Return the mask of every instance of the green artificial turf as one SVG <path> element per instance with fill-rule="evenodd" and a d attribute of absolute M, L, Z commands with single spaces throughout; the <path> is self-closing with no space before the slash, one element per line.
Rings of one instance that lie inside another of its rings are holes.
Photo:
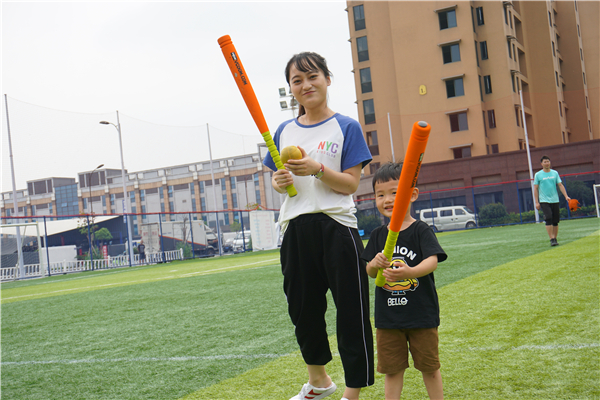
<path fill-rule="evenodd" d="M 299 353 L 287 312 L 277 251 L 271 251 L 162 265 L 69 275 L 2 284 L 2 399 L 178 399 L 186 396 L 191 399 L 290 398 L 306 380 L 306 370 Z M 441 304 L 440 350 L 446 398 L 593 398 L 598 395 L 598 286 L 598 219 L 562 221 L 558 247 L 550 248 L 543 225 L 527 225 L 477 230 L 438 235 L 449 257 L 435 272 Z M 425 394 L 419 372 L 411 369 L 406 373 L 405 398 L 423 398 Z M 341 397 L 344 379 L 338 356 L 327 367 L 340 388 L 332 398 Z M 365 389 L 361 398 L 383 398 L 383 376 L 378 374 L 375 386 Z M 332 346 L 335 350 L 335 310 L 331 301 L 327 317 Z"/>

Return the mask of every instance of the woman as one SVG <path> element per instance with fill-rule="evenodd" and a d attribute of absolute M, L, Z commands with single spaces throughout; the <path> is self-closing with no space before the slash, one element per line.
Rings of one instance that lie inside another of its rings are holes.
<path fill-rule="evenodd" d="M 298 193 L 295 197 L 286 197 L 280 211 L 279 222 L 284 233 L 281 249 L 281 262 L 289 313 L 295 328 L 295 333 L 308 371 L 309 381 L 293 399 L 321 399 L 335 392 L 336 386 L 325 370 L 325 365 L 332 359 L 324 317 L 327 306 L 326 293 L 331 290 L 337 309 L 337 329 L 338 347 L 345 373 L 346 387 L 343 399 L 358 399 L 361 388 L 373 384 L 373 341 L 370 321 L 368 279 L 361 257 L 363 246 L 358 232 L 352 195 L 358 188 L 362 168 L 371 161 L 371 155 L 365 142 L 360 125 L 354 120 L 336 113 L 329 108 L 327 102 L 327 90 L 332 80 L 324 58 L 315 53 L 300 53 L 292 57 L 286 67 L 285 74 L 292 93 L 300 105 L 298 118 L 280 124 L 273 138 L 279 150 L 290 145 L 299 146 L 303 159 L 287 161 L 283 170 L 277 170 L 269 154 L 263 163 L 274 170 L 272 185 L 278 193 L 286 193 L 285 188 L 293 183 Z"/>

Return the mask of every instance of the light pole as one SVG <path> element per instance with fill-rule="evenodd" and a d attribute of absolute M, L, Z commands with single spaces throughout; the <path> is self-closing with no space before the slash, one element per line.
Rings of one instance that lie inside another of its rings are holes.
<path fill-rule="evenodd" d="M 94 173 L 97 170 L 103 167 L 105 165 L 103 164 L 98 165 L 93 171 L 88 174 L 88 180 L 87 184 L 89 189 L 89 197 L 88 201 L 90 202 L 90 214 L 94 215 L 93 214 L 93 205 L 91 193 L 91 177 Z"/>
<path fill-rule="evenodd" d="M 120 152 L 121 160 L 121 172 L 122 176 L 123 196 L 123 212 L 124 220 L 127 225 L 128 233 L 128 246 L 129 262 L 129 266 L 131 266 L 134 258 L 133 255 L 133 248 L 132 241 L 133 239 L 131 222 L 128 217 L 127 212 L 127 208 L 126 203 L 127 195 L 124 164 L 123 153 L 122 141 L 121 136 L 121 130 L 118 111 L 117 112 L 117 124 L 112 123 L 107 121 L 101 121 L 98 123 L 105 125 L 113 125 L 117 129 L 119 137 Z"/>
<path fill-rule="evenodd" d="M 92 224 L 94 223 L 93 202 L 92 203 L 91 188 L 91 177 L 94 173 L 95 171 L 104 166 L 104 164 L 100 164 L 100 165 L 96 167 L 93 171 L 88 174 L 88 180 L 87 184 L 89 189 L 89 196 L 88 200 L 90 205 L 90 213 L 92 216 Z M 93 260 L 93 249 L 94 237 L 94 233 L 93 224 L 91 228 L 90 249 L 90 260 Z M 89 219 L 88 221 L 88 226 L 89 224 Z"/>

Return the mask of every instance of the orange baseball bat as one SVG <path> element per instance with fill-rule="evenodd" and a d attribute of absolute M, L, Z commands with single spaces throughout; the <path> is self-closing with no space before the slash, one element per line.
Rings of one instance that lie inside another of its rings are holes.
<path fill-rule="evenodd" d="M 218 42 L 240 92 L 255 123 L 264 139 L 268 149 L 275 164 L 278 169 L 285 169 L 281 161 L 279 153 L 270 133 L 267 124 L 256 96 L 247 74 L 244 68 L 238 53 L 229 35 L 219 37 Z M 290 198 L 296 196 L 297 192 L 293 185 L 285 187 Z"/>
<path fill-rule="evenodd" d="M 431 127 L 426 121 L 419 121 L 413 125 L 412 130 L 403 164 L 400 178 L 396 192 L 390 226 L 383 253 L 391 263 L 393 252 L 401 226 L 409 206 L 412 190 L 416 185 L 417 180 L 430 132 Z M 375 282 L 378 287 L 384 286 L 386 281 L 382 273 L 383 269 L 379 269 Z"/>

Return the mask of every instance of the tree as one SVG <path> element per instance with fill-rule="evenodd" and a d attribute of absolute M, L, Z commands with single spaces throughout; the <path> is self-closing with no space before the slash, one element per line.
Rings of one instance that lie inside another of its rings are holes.
<path fill-rule="evenodd" d="M 96 215 L 92 214 L 88 216 L 82 212 L 80 213 L 81 217 L 78 221 L 78 228 L 81 234 L 88 238 L 89 244 L 89 248 L 91 252 L 95 258 L 96 255 L 93 250 L 94 234 L 99 228 L 95 223 L 95 216 Z M 88 230 L 91 237 L 91 239 L 88 235 Z M 87 228 L 89 224 L 89 229 Z"/>
<path fill-rule="evenodd" d="M 107 241 L 112 239 L 113 237 L 109 230 L 107 228 L 103 227 L 95 232 L 94 237 L 95 235 L 95 239 L 102 241 Z"/>

